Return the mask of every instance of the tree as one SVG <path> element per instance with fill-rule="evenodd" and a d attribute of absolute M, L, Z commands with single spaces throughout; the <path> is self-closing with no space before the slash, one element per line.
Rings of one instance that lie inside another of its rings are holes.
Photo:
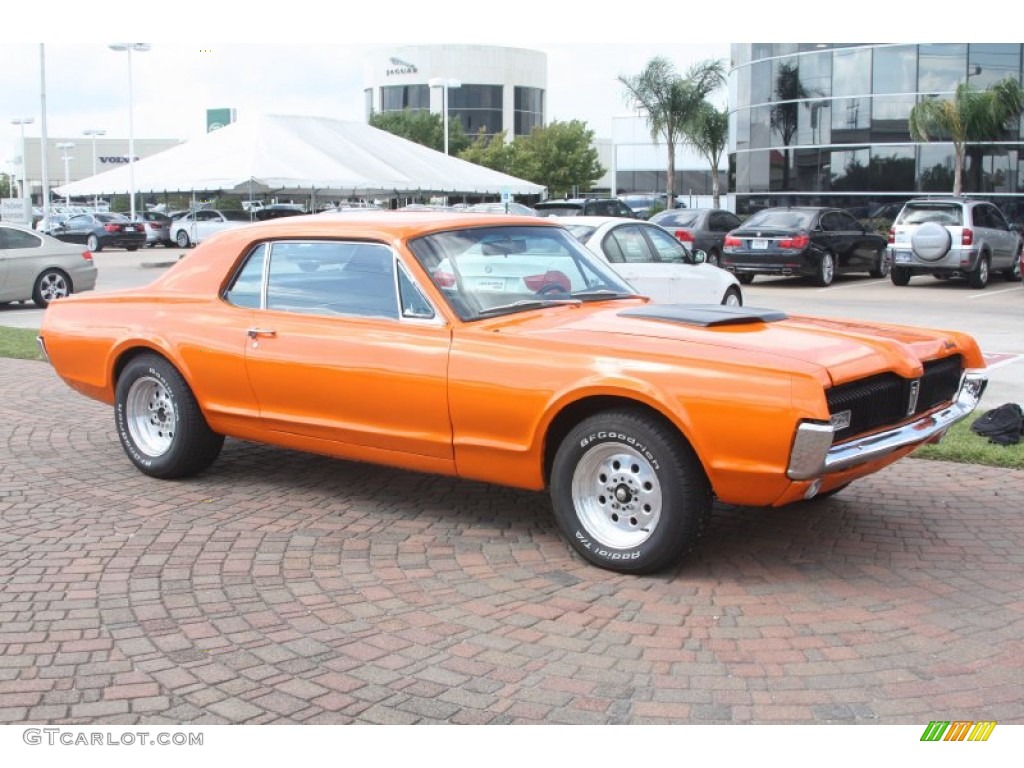
<path fill-rule="evenodd" d="M 626 100 L 633 108 L 645 110 L 652 139 L 656 144 L 661 136 L 666 142 L 668 154 L 666 177 L 667 205 L 672 208 L 675 204 L 675 146 L 685 138 L 685 125 L 692 120 L 708 95 L 725 83 L 724 64 L 721 60 L 708 60 L 693 66 L 684 77 L 680 77 L 671 63 L 663 57 L 653 57 L 638 76 L 621 76 L 617 79 L 626 87 Z"/>
<path fill-rule="evenodd" d="M 574 120 L 567 122 L 554 121 L 546 126 L 536 126 L 528 136 L 517 137 L 514 144 L 514 175 L 546 186 L 550 196 L 568 195 L 575 188 L 590 188 L 607 170 L 600 165 L 598 154 L 593 145 L 594 132 L 586 128 L 585 122 Z"/>
<path fill-rule="evenodd" d="M 435 150 L 443 152 L 444 144 L 443 115 L 423 110 L 406 109 L 399 111 L 393 111 L 371 114 L 369 121 L 370 125 Z M 464 131 L 460 119 L 449 120 L 449 153 L 454 156 L 469 146 L 470 142 Z"/>
<path fill-rule="evenodd" d="M 720 190 L 719 165 L 728 142 L 729 120 L 728 109 L 718 109 L 706 100 L 693 115 L 685 127 L 685 140 L 702 156 L 708 161 L 712 177 L 713 207 L 720 208 Z"/>
<path fill-rule="evenodd" d="M 913 139 L 920 141 L 951 141 L 954 148 L 953 194 L 960 197 L 963 193 L 963 169 L 968 143 L 996 140 L 1003 136 L 1010 124 L 1018 118 L 1024 108 L 1024 90 L 1014 77 L 1006 77 L 983 91 L 976 91 L 966 82 L 959 84 L 952 99 L 927 98 L 914 106 L 909 117 L 909 130 Z"/>
<path fill-rule="evenodd" d="M 514 167 L 516 158 L 517 148 L 515 143 L 506 143 L 505 139 L 506 135 L 505 131 L 492 135 L 488 135 L 481 129 L 471 145 L 459 153 L 459 158 L 506 174 L 516 175 Z"/>

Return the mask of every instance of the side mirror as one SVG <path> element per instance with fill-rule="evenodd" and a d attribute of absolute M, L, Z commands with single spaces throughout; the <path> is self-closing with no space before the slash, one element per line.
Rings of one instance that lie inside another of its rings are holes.
<path fill-rule="evenodd" d="M 707 255 L 705 251 L 700 249 L 692 251 L 695 264 L 702 264 L 707 262 Z"/>

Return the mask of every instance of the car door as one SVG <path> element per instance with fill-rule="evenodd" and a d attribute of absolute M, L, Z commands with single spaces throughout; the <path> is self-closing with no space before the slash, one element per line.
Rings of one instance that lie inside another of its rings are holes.
<path fill-rule="evenodd" d="M 821 217 L 821 228 L 829 249 L 833 252 L 836 258 L 836 268 L 845 271 L 867 271 L 873 269 L 878 249 L 872 245 L 872 240 L 853 216 L 844 211 L 827 211 Z"/>
<path fill-rule="evenodd" d="M 451 339 L 450 329 L 401 266 L 390 248 L 382 244 L 335 241 L 306 242 L 286 241 L 272 243 L 267 250 L 265 297 L 254 297 L 253 325 L 247 329 L 246 367 L 265 429 L 350 446 L 355 457 L 405 454 L 450 461 L 453 454 L 447 395 L 447 367 Z"/>
<path fill-rule="evenodd" d="M 975 225 L 985 228 L 984 237 L 990 244 L 992 259 L 991 268 L 1000 270 L 1012 268 L 1019 246 L 1017 234 L 1011 230 L 1005 218 L 1000 210 L 991 204 L 982 204 L 975 207 L 974 211 Z M 983 214 L 983 224 L 977 224 L 979 214 Z"/>
<path fill-rule="evenodd" d="M 59 239 L 65 242 L 78 243 L 84 244 L 97 225 L 93 217 L 87 214 L 81 214 L 70 217 L 67 221 L 58 236 Z"/>

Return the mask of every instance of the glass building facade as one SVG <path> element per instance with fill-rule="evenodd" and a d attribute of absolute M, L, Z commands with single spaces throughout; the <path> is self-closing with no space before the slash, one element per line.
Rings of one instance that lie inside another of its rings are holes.
<path fill-rule="evenodd" d="M 460 122 L 466 135 L 472 138 L 482 131 L 489 136 L 505 131 L 508 142 L 516 136 L 528 135 L 534 127 L 545 125 L 545 105 L 547 74 L 546 54 L 532 50 L 494 46 L 462 45 L 424 45 L 380 49 L 369 54 L 364 62 L 365 79 L 364 102 L 367 120 L 374 113 L 407 110 L 442 111 L 445 98 L 440 87 L 430 87 L 431 80 L 439 79 L 459 83 L 447 89 L 447 108 L 449 120 Z"/>
<path fill-rule="evenodd" d="M 734 192 L 737 213 L 748 213 L 768 206 L 805 204 L 870 209 L 886 203 L 898 204 L 913 196 L 953 192 L 954 145 L 944 141 L 920 142 L 911 139 L 908 122 L 912 108 L 925 97 L 952 98 L 959 83 L 966 82 L 979 91 L 1008 76 L 1021 80 L 1022 44 L 804 44 L 756 43 L 731 45 L 730 98 L 730 192 Z M 963 193 L 992 200 L 1014 220 L 1024 219 L 1024 169 L 1021 162 L 1022 135 L 1019 120 L 1001 136 L 968 146 L 963 178 Z"/>

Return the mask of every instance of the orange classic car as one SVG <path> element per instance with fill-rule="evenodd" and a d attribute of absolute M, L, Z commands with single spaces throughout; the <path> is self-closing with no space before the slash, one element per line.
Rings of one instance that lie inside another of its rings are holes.
<path fill-rule="evenodd" d="M 609 569 L 638 573 L 667 568 L 695 546 L 716 500 L 738 505 L 776 506 L 833 493 L 934 440 L 975 408 L 987 381 L 976 341 L 961 333 L 799 316 L 750 307 L 656 304 L 637 294 L 552 218 L 428 212 L 354 213 L 342 217 L 300 216 L 236 228 L 211 237 L 146 287 L 67 297 L 48 306 L 39 340 L 56 373 L 75 390 L 113 406 L 117 434 L 129 459 L 143 472 L 156 478 L 181 478 L 201 472 L 215 461 L 226 436 L 354 460 L 550 492 L 554 514 L 569 544 L 586 560 Z"/>

